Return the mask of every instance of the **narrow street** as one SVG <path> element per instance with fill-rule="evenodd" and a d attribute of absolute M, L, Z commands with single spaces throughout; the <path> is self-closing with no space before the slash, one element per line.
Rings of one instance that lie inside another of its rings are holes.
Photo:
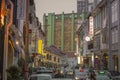
<path fill-rule="evenodd" d="M 0 80 L 120 80 L 120 0 L 0 0 Z"/>

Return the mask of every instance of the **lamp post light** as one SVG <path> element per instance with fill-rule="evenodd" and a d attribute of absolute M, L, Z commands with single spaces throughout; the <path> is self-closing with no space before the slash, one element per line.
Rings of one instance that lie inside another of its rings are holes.
<path fill-rule="evenodd" d="M 90 37 L 88 36 L 86 36 L 85 39 L 87 42 L 90 41 Z"/>
<path fill-rule="evenodd" d="M 16 41 L 16 45 L 19 45 L 19 43 L 20 42 Z"/>

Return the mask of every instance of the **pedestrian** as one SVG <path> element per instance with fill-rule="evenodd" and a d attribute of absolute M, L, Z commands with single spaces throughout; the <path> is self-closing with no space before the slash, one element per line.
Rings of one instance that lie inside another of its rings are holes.
<path fill-rule="evenodd" d="M 95 76 L 96 78 L 96 76 L 94 71 L 91 71 L 90 74 L 90 80 L 96 80 Z"/>

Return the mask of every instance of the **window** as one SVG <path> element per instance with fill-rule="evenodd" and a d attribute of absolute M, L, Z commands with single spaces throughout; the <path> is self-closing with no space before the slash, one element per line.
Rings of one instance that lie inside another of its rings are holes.
<path fill-rule="evenodd" d="M 31 0 L 29 1 L 31 6 L 32 5 L 34 4 L 34 0 Z"/>
<path fill-rule="evenodd" d="M 95 37 L 95 45 L 94 43 L 96 50 L 98 50 L 100 49 L 100 34 L 97 34 Z"/>
<path fill-rule="evenodd" d="M 102 43 L 106 44 L 108 41 L 108 33 L 106 32 L 108 32 L 107 29 L 108 28 L 105 28 L 102 33 Z"/>
<path fill-rule="evenodd" d="M 49 59 L 49 55 L 48 53 L 46 58 Z"/>
<path fill-rule="evenodd" d="M 118 20 L 118 16 L 117 18 L 118 14 L 118 5 L 117 0 L 114 0 L 111 5 L 112 5 L 111 8 L 112 13 L 111 11 L 112 17 L 112 23 L 113 23 Z"/>
<path fill-rule="evenodd" d="M 60 59 L 58 57 L 58 62 L 60 62 Z"/>
<path fill-rule="evenodd" d="M 52 60 L 52 56 L 50 54 L 49 59 L 50 60 Z"/>
<path fill-rule="evenodd" d="M 94 28 L 99 28 L 101 25 L 101 13 L 98 13 L 94 18 Z"/>
<path fill-rule="evenodd" d="M 96 21 L 97 23 L 96 19 L 96 15 L 93 20 L 94 20 L 94 28 L 96 28 Z"/>
<path fill-rule="evenodd" d="M 93 49 L 93 43 L 89 43 L 91 44 L 88 44 L 88 49 Z"/>
<path fill-rule="evenodd" d="M 56 61 L 56 57 L 54 57 L 54 61 Z"/>
<path fill-rule="evenodd" d="M 112 29 L 112 44 L 119 42 L 118 41 L 118 31 L 117 27 L 116 27 Z"/>
<path fill-rule="evenodd" d="M 29 13 L 29 19 L 31 25 L 32 23 L 32 15 L 33 14 Z"/>

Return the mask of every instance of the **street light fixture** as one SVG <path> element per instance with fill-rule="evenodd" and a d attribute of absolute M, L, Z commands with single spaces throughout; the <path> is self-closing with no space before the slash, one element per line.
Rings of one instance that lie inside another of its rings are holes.
<path fill-rule="evenodd" d="M 17 46 L 19 43 L 17 40 L 16 42 Z"/>
<path fill-rule="evenodd" d="M 90 41 L 90 37 L 88 36 L 86 36 L 85 39 L 87 42 Z"/>

